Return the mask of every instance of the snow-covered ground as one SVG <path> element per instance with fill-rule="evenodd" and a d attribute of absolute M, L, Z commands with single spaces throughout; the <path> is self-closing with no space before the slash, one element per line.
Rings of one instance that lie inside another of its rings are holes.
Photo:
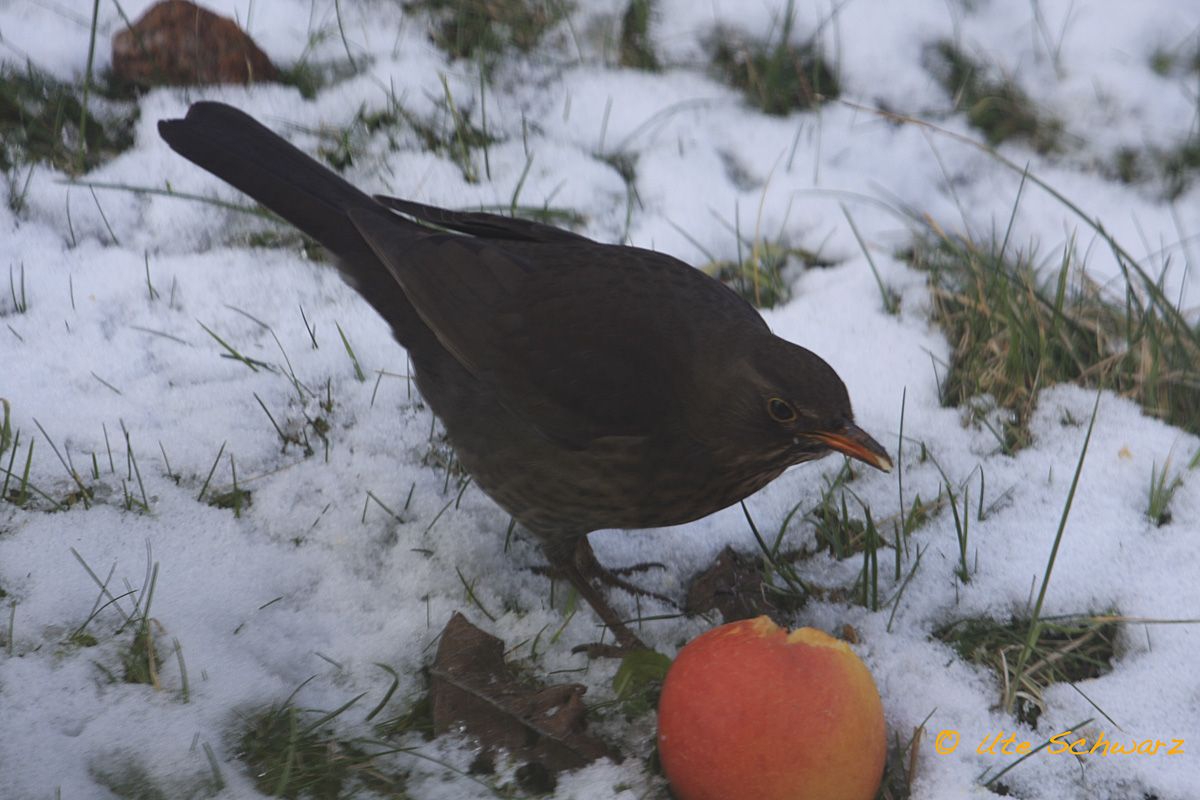
<path fill-rule="evenodd" d="M 378 662 L 402 676 L 393 710 L 420 692 L 431 641 L 456 609 L 512 645 L 544 632 L 534 668 L 589 685 L 589 702 L 609 698 L 614 663 L 589 663 L 570 648 L 595 639 L 594 616 L 582 609 L 551 645 L 545 639 L 563 624 L 533 544 L 519 537 L 505 550 L 506 515 L 473 486 L 454 504 L 459 487 L 427 459 L 432 418 L 403 377 L 407 360 L 382 321 L 329 269 L 291 251 L 239 245 L 265 223 L 215 205 L 144 193 L 70 186 L 63 174 L 36 168 L 19 218 L 0 203 L 0 270 L 24 268 L 27 312 L 0 291 L 0 389 L 24 444 L 35 441 L 30 482 L 61 498 L 71 485 L 50 443 L 84 475 L 98 462 L 95 503 L 56 514 L 0 502 L 0 638 L 14 637 L 0 652 L 0 798 L 125 798 L 131 775 L 169 797 L 200 796 L 216 760 L 232 798 L 260 796 L 236 755 L 240 716 L 285 698 L 306 679 L 301 705 L 332 710 L 362 691 L 373 706 L 391 681 Z M 922 442 L 954 482 L 985 473 L 987 500 L 1009 498 L 971 529 L 972 581 L 960 584 L 953 516 L 944 508 L 912 537 L 924 555 L 895 612 L 811 601 L 795 621 L 833 631 L 852 624 L 881 691 L 890 732 L 904 739 L 929 715 L 911 794 L 921 799 L 987 796 L 976 776 L 1012 758 L 975 753 L 975 742 L 1002 729 L 1034 742 L 1089 717 L 1089 738 L 1185 740 L 1182 756 L 1033 756 L 1004 777 L 1013 795 L 1030 798 L 1192 799 L 1200 795 L 1200 629 L 1190 624 L 1124 626 L 1111 674 L 1051 691 L 1037 732 L 998 710 L 996 676 L 959 658 L 930 632 L 959 618 L 1022 612 L 1043 574 L 1096 394 L 1070 385 L 1042 393 L 1030 446 L 1011 457 L 939 402 L 935 364 L 947 362 L 950 347 L 929 318 L 924 278 L 893 257 L 912 235 L 895 208 L 910 208 L 954 232 L 1005 230 L 1021 177 L 973 147 L 839 102 L 782 118 L 762 115 L 707 72 L 704 42 L 718 23 L 764 37 L 786 4 L 767 0 L 660 1 L 650 36 L 667 69 L 655 74 L 616 68 L 605 49 L 625 7 L 619 0 L 582 0 L 566 25 L 532 55 L 502 64 L 481 102 L 475 65 L 451 61 L 430 42 L 426 22 L 393 2 L 341 3 L 345 41 L 364 71 L 306 101 L 290 86 L 156 90 L 142 98 L 135 145 L 85 180 L 188 192 L 241 203 L 240 195 L 168 150 L 154 126 L 202 97 L 241 106 L 312 152 L 322 128 L 344 127 L 361 107 L 382 109 L 393 95 L 417 115 L 432 114 L 448 89 L 499 137 L 475 185 L 446 157 L 372 140 L 347 175 L 365 189 L 457 208 L 521 205 L 572 208 L 586 216 L 585 235 L 616 242 L 626 233 L 627 187 L 603 156 L 636 156 L 636 195 L 626 239 L 696 263 L 737 256 L 733 225 L 819 252 L 836 266 L 794 274 L 793 300 L 764 315 L 775 331 L 823 355 L 847 382 L 859 423 L 895 452 L 905 391 L 904 496 L 936 497 L 943 476 L 918 454 Z M 1071 198 L 1155 272 L 1193 315 L 1199 301 L 1200 187 L 1167 204 L 1154 183 L 1120 185 L 1097 168 L 1123 147 L 1170 146 L 1197 134 L 1200 76 L 1151 70 L 1155 51 L 1197 52 L 1200 6 L 1194 0 L 852 1 L 797 4 L 797 38 L 818 27 L 839 72 L 844 100 L 918 116 L 978 140 L 922 62 L 926 45 L 945 37 L 1001 69 L 1066 124 L 1065 151 L 1049 157 L 1006 143 L 1001 152 Z M 1108 612 L 1155 619 L 1200 619 L 1200 476 L 1184 472 L 1170 524 L 1157 528 L 1144 514 L 1153 466 L 1187 464 L 1200 441 L 1105 392 L 1043 613 Z M 682 528 L 591 536 L 603 563 L 666 562 L 659 590 L 675 595 L 725 546 L 756 548 L 736 507 Z M 0 0 L 0 58 L 75 80 L 85 71 L 91 4 Z M 210 0 L 212 10 L 242 20 L 275 63 L 345 59 L 332 1 Z M 644 770 L 654 727 L 650 717 L 630 726 L 611 721 L 600 728 L 632 758 L 598 763 L 560 779 L 556 798 L 666 797 L 663 781 Z M 1016 211 L 1013 241 L 1035 245 L 1048 264 L 1072 238 L 1093 279 L 1117 277 L 1111 250 L 1055 198 L 1027 186 Z M 111 605 L 87 625 L 98 645 L 70 644 L 101 594 L 80 560 L 109 584 L 127 614 L 146 587 L 147 563 L 159 565 L 151 615 L 158 623 L 161 690 L 119 680 L 130 635 Z M 761 528 L 773 531 L 791 506 L 812 507 L 841 458 L 793 469 L 747 503 Z M 492 796 L 478 781 L 412 758 L 414 799 Z M 259 402 L 285 430 L 318 415 L 330 422 L 328 451 L 285 450 Z M 211 490 L 231 488 L 231 456 L 253 502 L 239 516 L 196 499 L 223 445 Z M 668 655 L 710 624 L 699 618 L 648 622 L 641 635 Z M 878 518 L 897 511 L 897 476 L 870 472 L 853 485 Z M 300 381 L 333 398 L 331 413 L 299 395 L 288 375 L 231 360 L 202 324 L 250 359 L 291 367 Z M 850 585 L 862 562 L 819 555 L 801 568 L 820 585 Z M 884 281 L 902 296 L 901 314 L 889 316 L 840 204 L 850 209 Z M 472 760 L 469 746 L 412 742 L 460 768 Z M 931 740 L 943 728 L 962 732 L 959 751 L 939 756 Z M 122 432 L 136 460 L 149 512 L 125 511 L 124 491 L 143 499 Z M 122 25 L 116 4 L 100 4 L 102 43 Z M 337 720 L 352 735 L 370 732 L 358 706 Z M 368 376 L 360 383 L 336 328 L 340 326 Z M 811 544 L 811 527 L 794 526 L 791 545 Z M 149 0 L 126 0 L 124 13 L 137 18 Z M 466 580 L 494 623 L 467 598 Z"/>

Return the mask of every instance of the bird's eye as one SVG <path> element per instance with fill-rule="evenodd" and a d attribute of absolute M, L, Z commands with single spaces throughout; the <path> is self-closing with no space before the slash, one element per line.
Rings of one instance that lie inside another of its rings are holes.
<path fill-rule="evenodd" d="M 797 415 L 795 411 L 790 404 L 779 398 L 771 398 L 767 404 L 767 409 L 770 416 L 776 421 L 782 423 L 786 423 L 794 421 Z"/>

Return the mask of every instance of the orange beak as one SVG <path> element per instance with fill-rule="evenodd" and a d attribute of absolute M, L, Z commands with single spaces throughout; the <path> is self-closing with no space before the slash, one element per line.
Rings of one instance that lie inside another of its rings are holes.
<path fill-rule="evenodd" d="M 812 438 L 839 452 L 863 462 L 884 472 L 891 472 L 893 463 L 885 449 L 864 431 L 852 423 L 848 423 L 841 431 L 828 433 L 822 432 L 807 434 Z"/>

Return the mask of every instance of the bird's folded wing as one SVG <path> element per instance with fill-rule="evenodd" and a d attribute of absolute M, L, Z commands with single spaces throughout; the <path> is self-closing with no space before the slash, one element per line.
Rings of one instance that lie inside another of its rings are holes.
<path fill-rule="evenodd" d="M 545 242 L 558 241 L 592 242 L 587 238 L 558 227 L 524 219 L 483 212 L 455 211 L 382 195 L 375 195 L 374 199 L 383 205 L 426 223 L 447 229 L 486 238 Z"/>
<path fill-rule="evenodd" d="M 597 438 L 612 436 L 652 436 L 673 419 L 687 385 L 686 369 L 697 325 L 654 307 L 661 298 L 661 264 L 645 263 L 669 257 L 578 240 L 548 243 L 500 242 L 442 233 L 416 238 L 387 212 L 352 210 L 350 218 L 444 347 L 468 370 L 487 385 L 507 408 L 565 446 L 584 448 Z M 671 269 L 692 270 L 681 263 Z"/>

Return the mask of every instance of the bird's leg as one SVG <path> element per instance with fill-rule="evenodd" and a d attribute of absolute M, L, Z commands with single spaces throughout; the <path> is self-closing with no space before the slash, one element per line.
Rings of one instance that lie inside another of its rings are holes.
<path fill-rule="evenodd" d="M 670 599 L 643 589 L 623 580 L 601 565 L 596 558 L 586 535 L 577 538 L 555 539 L 543 543 L 543 549 L 549 562 L 547 573 L 553 577 L 565 579 L 571 583 L 615 636 L 620 648 L 607 648 L 595 645 L 584 648 L 593 655 L 623 655 L 629 651 L 640 649 L 647 649 L 645 644 L 632 632 L 608 602 L 598 587 L 606 585 L 622 589 L 636 595 L 653 597 L 671 603 Z M 643 565 L 636 565 L 643 568 L 650 568 Z"/>

